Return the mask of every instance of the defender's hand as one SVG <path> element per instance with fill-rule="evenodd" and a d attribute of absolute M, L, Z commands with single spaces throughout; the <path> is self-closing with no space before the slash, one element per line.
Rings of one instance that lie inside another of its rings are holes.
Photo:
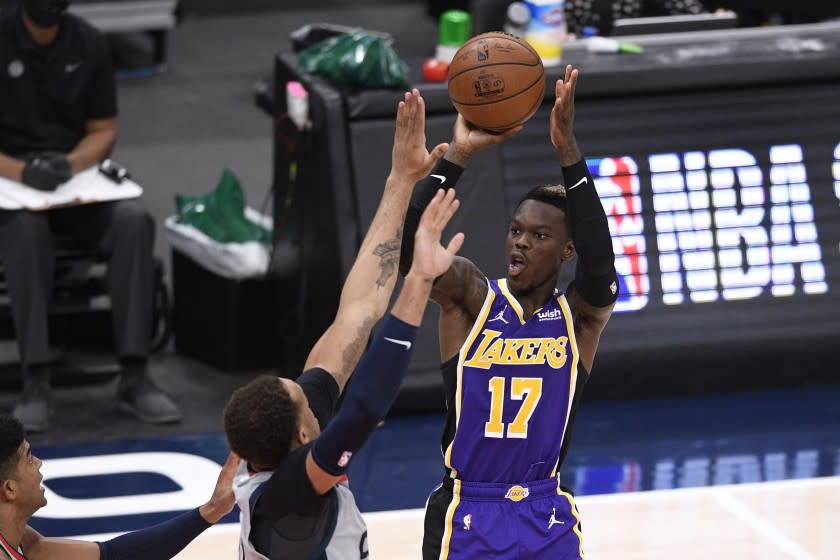
<path fill-rule="evenodd" d="M 212 495 L 208 502 L 201 506 L 199 509 L 201 516 L 209 523 L 213 524 L 232 511 L 235 504 L 235 496 L 233 490 L 233 479 L 240 462 L 240 458 L 232 452 L 230 452 L 225 463 L 222 468 L 219 475 Z"/>
<path fill-rule="evenodd" d="M 458 233 L 451 239 L 447 247 L 443 247 L 440 241 L 443 230 L 456 212 L 460 204 L 455 197 L 455 189 L 450 189 L 445 192 L 440 188 L 422 215 L 415 237 L 414 254 L 411 268 L 408 274 L 430 281 L 445 273 L 451 265 L 464 240 L 464 233 Z"/>
<path fill-rule="evenodd" d="M 399 103 L 396 120 L 396 127 L 392 155 L 392 167 L 391 174 L 414 184 L 428 175 L 437 160 L 441 157 L 448 147 L 446 143 L 439 144 L 429 153 L 426 147 L 425 122 L 425 104 L 417 88 L 405 93 L 404 100 Z"/>

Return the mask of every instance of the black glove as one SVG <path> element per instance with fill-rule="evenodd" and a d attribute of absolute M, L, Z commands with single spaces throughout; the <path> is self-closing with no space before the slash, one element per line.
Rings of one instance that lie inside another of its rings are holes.
<path fill-rule="evenodd" d="M 59 185 L 69 180 L 72 176 L 72 168 L 65 154 L 58 152 L 44 152 L 30 155 L 25 158 L 26 164 L 22 173 L 22 182 L 31 187 L 43 191 L 52 191 Z"/>

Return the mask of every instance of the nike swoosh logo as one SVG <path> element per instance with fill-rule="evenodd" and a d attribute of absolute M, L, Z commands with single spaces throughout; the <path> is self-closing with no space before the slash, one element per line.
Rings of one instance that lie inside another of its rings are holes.
<path fill-rule="evenodd" d="M 413 344 L 409 341 L 384 337 L 384 339 L 388 341 L 405 347 L 407 349 L 405 350 L 410 350 L 412 345 Z"/>
<path fill-rule="evenodd" d="M 444 184 L 446 180 L 446 177 L 441 175 L 433 174 L 429 175 L 439 180 L 440 182 L 440 184 Z"/>
<path fill-rule="evenodd" d="M 77 64 L 66 64 L 65 69 L 66 73 L 71 73 L 78 69 L 80 65 L 80 63 L 75 63 Z"/>
<path fill-rule="evenodd" d="M 582 184 L 587 184 L 588 182 L 588 178 L 586 177 L 584 177 L 580 180 L 574 185 L 568 188 L 568 190 L 571 190 Z"/>

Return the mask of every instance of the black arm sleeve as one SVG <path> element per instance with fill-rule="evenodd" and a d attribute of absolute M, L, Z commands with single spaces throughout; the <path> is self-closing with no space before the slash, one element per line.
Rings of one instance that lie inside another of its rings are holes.
<path fill-rule="evenodd" d="M 211 525 L 201 517 L 198 508 L 151 527 L 127 533 L 105 542 L 97 542 L 100 549 L 100 560 L 168 560 L 177 554 L 188 544 Z"/>
<path fill-rule="evenodd" d="M 365 443 L 393 404 L 406 373 L 414 345 L 418 328 L 389 315 L 383 327 L 371 346 L 365 353 L 361 362 L 353 376 L 345 395 L 344 401 L 334 420 L 315 441 L 311 450 L 313 459 L 324 471 L 334 476 L 339 476 L 347 470 L 351 458 Z"/>
<path fill-rule="evenodd" d="M 586 303 L 596 307 L 607 307 L 617 300 L 618 292 L 617 276 L 614 266 L 615 258 L 607 218 L 600 200 L 592 177 L 584 159 L 562 170 L 566 186 L 568 209 L 567 216 L 570 222 L 573 240 L 578 257 L 574 287 Z"/>
<path fill-rule="evenodd" d="M 415 188 L 407 211 L 403 229 L 399 270 L 401 275 L 405 276 L 409 271 L 413 259 L 414 243 L 414 237 L 418 227 L 421 216 L 439 188 L 452 188 L 456 184 L 465 169 L 441 157 L 429 176 L 419 182 Z"/>

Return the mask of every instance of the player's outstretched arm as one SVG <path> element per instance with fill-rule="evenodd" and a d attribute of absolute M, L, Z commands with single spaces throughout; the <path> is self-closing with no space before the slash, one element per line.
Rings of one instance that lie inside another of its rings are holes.
<path fill-rule="evenodd" d="M 240 461 L 236 454 L 230 453 L 219 475 L 211 498 L 200 507 L 157 525 L 125 534 L 105 542 L 96 542 L 57 538 L 46 538 L 27 524 L 22 544 L 28 560 L 167 560 L 172 558 L 207 528 L 218 521 L 233 509 L 235 502 L 232 487 L 233 478 Z"/>
<path fill-rule="evenodd" d="M 405 94 L 398 107 L 391 168 L 379 206 L 342 290 L 336 318 L 312 349 L 304 369 L 319 367 L 333 374 L 341 390 L 355 368 L 366 345 L 373 327 L 385 313 L 395 284 L 402 239 L 402 226 L 407 208 L 415 183 L 427 175 L 435 163 L 447 149 L 447 144 L 439 144 L 429 153 L 426 148 L 425 123 L 425 104 L 417 89 Z"/>
<path fill-rule="evenodd" d="M 440 243 L 442 231 L 458 208 L 454 190 L 439 190 L 424 213 L 415 238 L 415 259 L 391 312 L 370 348 L 365 354 L 337 415 L 313 444 L 306 460 L 306 470 L 314 489 L 320 494 L 326 493 L 338 482 L 349 466 L 352 458 L 364 444 L 387 413 L 396 397 L 406 373 L 415 342 L 416 334 L 428 301 L 434 279 L 448 269 L 463 242 L 463 234 L 456 234 L 445 249 Z"/>
<path fill-rule="evenodd" d="M 577 340 L 582 363 L 587 370 L 591 372 L 600 336 L 609 319 L 617 298 L 617 278 L 614 266 L 614 256 L 607 218 L 597 193 L 594 180 L 578 147 L 574 133 L 575 92 L 579 71 L 567 64 L 563 80 L 557 80 L 555 87 L 556 100 L 550 116 L 550 135 L 562 167 L 568 204 L 567 219 L 571 225 L 572 237 L 578 257 L 575 279 L 570 294 Z"/>

